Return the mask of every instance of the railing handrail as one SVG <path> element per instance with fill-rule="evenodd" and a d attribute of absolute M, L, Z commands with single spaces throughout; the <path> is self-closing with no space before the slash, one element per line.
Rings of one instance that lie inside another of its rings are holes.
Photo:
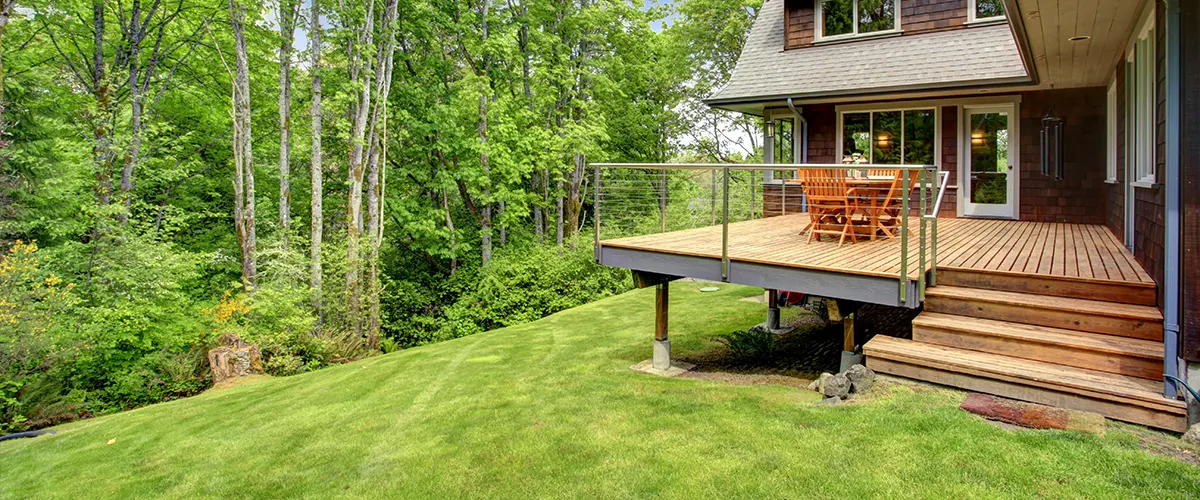
<path fill-rule="evenodd" d="M 935 202 L 934 202 L 931 213 L 925 214 L 925 216 L 936 217 L 940 213 L 940 209 L 948 183 L 949 177 L 949 171 L 939 171 L 938 173 L 942 178 L 939 184 L 938 192 L 936 194 Z"/>
<path fill-rule="evenodd" d="M 928 286 L 936 285 L 937 239 L 938 230 L 936 216 L 940 210 L 949 179 L 949 173 L 932 164 L 802 163 L 785 164 L 771 163 L 610 163 L 598 162 L 589 164 L 594 170 L 594 189 L 596 193 L 594 225 L 596 252 L 596 261 L 600 262 L 600 213 L 602 169 L 646 169 L 663 171 L 672 170 L 722 172 L 721 188 L 723 201 L 721 211 L 722 240 L 721 245 L 721 273 L 723 281 L 729 281 L 729 210 L 730 174 L 734 171 L 787 171 L 816 169 L 883 170 L 904 171 L 904 175 L 899 176 L 902 186 L 900 229 L 898 236 L 900 247 L 899 302 L 904 305 L 910 301 L 908 288 L 915 281 L 918 300 L 924 300 L 926 284 L 926 263 L 931 269 L 928 278 Z M 910 200 L 914 188 L 919 191 L 917 212 L 919 224 L 918 257 L 919 274 L 916 280 L 909 278 L 909 228 Z M 718 181 L 713 177 L 714 198 Z M 660 203 L 660 216 L 665 217 Z M 661 231 L 666 231 L 664 218 Z M 941 180 L 931 176 L 942 175 Z M 665 191 L 658 195 L 665 198 Z M 929 192 L 936 187 L 937 193 Z M 666 189 L 665 183 L 659 189 Z M 926 243 L 930 246 L 927 254 Z"/>
<path fill-rule="evenodd" d="M 861 164 L 831 163 L 827 164 L 817 163 L 785 164 L 771 163 L 773 164 L 719 163 L 590 163 L 591 166 L 599 168 L 659 169 L 682 170 L 702 170 L 727 168 L 731 170 L 781 170 L 841 168 L 858 170 L 875 169 L 905 170 L 909 171 L 937 169 L 937 165 L 927 164 Z"/>

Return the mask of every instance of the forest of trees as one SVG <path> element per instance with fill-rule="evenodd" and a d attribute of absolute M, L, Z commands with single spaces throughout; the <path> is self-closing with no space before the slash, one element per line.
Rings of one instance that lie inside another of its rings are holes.
<path fill-rule="evenodd" d="M 271 0 L 261 4 L 237 0 L 0 0 L 0 289 L 0 434 L 194 394 L 210 386 L 205 352 L 220 333 L 235 333 L 261 347 L 268 373 L 283 375 L 531 320 L 630 288 L 628 273 L 594 265 L 589 231 L 589 162 L 734 161 L 756 155 L 755 146 L 736 141 L 762 124 L 706 108 L 699 100 L 727 81 L 761 0 L 353 0 Z"/>

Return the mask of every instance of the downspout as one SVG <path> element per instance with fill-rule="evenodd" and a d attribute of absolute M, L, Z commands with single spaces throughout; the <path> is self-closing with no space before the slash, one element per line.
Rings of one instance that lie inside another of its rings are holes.
<path fill-rule="evenodd" d="M 1178 389 L 1175 377 L 1179 376 L 1178 363 L 1178 347 L 1180 328 L 1180 263 L 1181 259 L 1180 180 L 1181 103 L 1180 84 L 1181 78 L 1179 52 L 1179 0 L 1166 0 L 1166 113 L 1166 167 L 1164 187 L 1166 191 L 1164 299 L 1164 375 L 1164 396 L 1169 399 L 1177 399 Z"/>
<path fill-rule="evenodd" d="M 788 106 L 795 116 L 802 130 L 801 137 L 801 163 L 807 163 L 808 141 L 808 125 L 807 121 L 801 113 L 797 109 L 793 102 L 793 97 L 788 97 L 787 102 Z"/>
<path fill-rule="evenodd" d="M 807 121 L 794 104 L 793 98 L 789 97 L 787 101 L 788 106 L 795 116 L 797 120 L 797 124 L 801 130 L 801 155 L 800 164 L 808 164 L 808 125 Z M 806 193 L 801 192 L 801 205 L 804 211 L 808 211 Z"/>

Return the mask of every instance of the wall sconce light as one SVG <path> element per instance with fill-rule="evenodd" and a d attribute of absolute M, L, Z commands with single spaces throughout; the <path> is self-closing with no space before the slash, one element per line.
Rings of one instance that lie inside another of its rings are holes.
<path fill-rule="evenodd" d="M 882 134 L 877 137 L 877 143 L 881 146 L 886 146 L 890 143 L 890 138 L 891 137 L 886 134 Z"/>
<path fill-rule="evenodd" d="M 769 138 L 773 138 L 775 135 L 775 123 L 772 119 L 772 121 L 766 121 L 766 136 Z"/>
<path fill-rule="evenodd" d="M 979 131 L 974 131 L 971 135 L 971 141 L 972 145 L 984 145 L 984 134 Z"/>
<path fill-rule="evenodd" d="M 1064 127 L 1062 118 L 1054 115 L 1052 107 L 1042 119 L 1042 128 L 1040 133 L 1041 145 L 1041 174 L 1048 177 L 1052 176 L 1057 180 L 1062 180 L 1065 174 L 1064 167 L 1063 135 Z"/>

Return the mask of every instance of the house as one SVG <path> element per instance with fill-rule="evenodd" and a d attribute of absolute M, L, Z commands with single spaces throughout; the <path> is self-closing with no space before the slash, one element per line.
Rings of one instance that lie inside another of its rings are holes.
<path fill-rule="evenodd" d="M 680 277 L 711 279 L 839 299 L 842 304 L 871 303 L 923 309 L 913 322 L 912 338 L 845 339 L 848 352 L 860 348 L 876 371 L 1024 400 L 1098 412 L 1111 418 L 1182 432 L 1200 411 L 1179 380 L 1200 386 L 1200 135 L 1200 4 L 1169 0 L 765 0 L 730 80 L 706 102 L 711 106 L 764 118 L 762 165 L 596 165 L 596 256 L 599 263 L 632 269 L 640 286 L 659 285 L 655 359 L 661 367 L 669 365 L 665 282 Z M 896 238 L 852 243 L 808 242 L 798 234 L 807 219 L 803 185 L 784 178 L 811 166 L 836 167 L 851 161 L 875 168 L 899 164 L 915 175 L 905 185 L 903 227 Z M 668 170 L 710 172 L 712 218 L 697 227 L 668 232 L 666 208 L 660 231 L 609 239 L 602 228 L 619 212 L 622 199 L 601 172 L 635 168 L 662 173 L 660 207 L 665 207 Z M 749 217 L 730 221 L 730 178 L 751 170 Z"/>

